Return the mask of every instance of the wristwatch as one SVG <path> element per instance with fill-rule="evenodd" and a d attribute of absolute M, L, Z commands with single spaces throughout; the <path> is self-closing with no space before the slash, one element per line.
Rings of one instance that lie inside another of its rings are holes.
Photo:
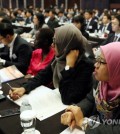
<path fill-rule="evenodd" d="M 82 123 L 81 128 L 83 131 L 85 131 L 88 126 L 88 119 L 86 118 L 85 117 Z"/>
<path fill-rule="evenodd" d="M 68 65 L 66 65 L 65 68 L 66 71 L 70 69 L 70 66 Z"/>

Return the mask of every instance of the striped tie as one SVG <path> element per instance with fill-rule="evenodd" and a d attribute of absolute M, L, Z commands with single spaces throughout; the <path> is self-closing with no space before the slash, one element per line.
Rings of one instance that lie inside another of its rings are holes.
<path fill-rule="evenodd" d="M 116 42 L 118 38 L 118 36 L 115 36 L 113 42 Z"/>

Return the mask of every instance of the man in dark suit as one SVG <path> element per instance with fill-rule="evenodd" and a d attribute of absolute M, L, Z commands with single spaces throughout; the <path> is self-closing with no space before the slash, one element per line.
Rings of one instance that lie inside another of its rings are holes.
<path fill-rule="evenodd" d="M 86 10 L 84 15 L 86 20 L 85 24 L 86 22 L 86 31 L 89 31 L 90 33 L 94 33 L 95 30 L 97 30 L 97 22 L 93 19 L 92 12 L 93 11 L 87 10 Z"/>
<path fill-rule="evenodd" d="M 100 45 L 105 45 L 111 42 L 113 42 L 120 41 L 120 15 L 118 15 L 116 16 L 115 17 L 112 21 L 112 30 L 114 33 L 109 34 L 108 38 Z"/>
<path fill-rule="evenodd" d="M 100 29 L 102 33 L 103 33 L 107 32 L 108 34 L 112 32 L 111 20 L 111 16 L 109 14 L 105 14 L 103 17 L 101 26 L 99 27 L 98 32 Z"/>
<path fill-rule="evenodd" d="M 54 32 L 54 28 L 57 28 L 59 26 L 58 22 L 59 22 L 57 18 L 55 17 L 55 13 L 56 14 L 54 10 L 50 10 L 49 13 L 50 18 L 49 19 L 47 24 Z"/>
<path fill-rule="evenodd" d="M 25 25 L 30 24 L 33 22 L 33 11 L 30 9 L 28 9 L 26 13 L 26 17 L 27 17 L 25 21 Z"/>
<path fill-rule="evenodd" d="M 1 56 L 0 61 L 0 62 L 3 66 L 7 67 L 8 66 L 14 65 L 24 74 L 26 74 L 27 69 L 29 65 L 30 60 L 32 52 L 32 48 L 31 47 L 28 43 L 27 41 L 26 41 L 22 38 L 16 34 L 15 35 L 11 24 L 9 23 L 0 23 L 0 40 L 4 45 L 8 47 L 8 52 L 4 58 L 4 56 L 1 51 L 0 58 Z"/>

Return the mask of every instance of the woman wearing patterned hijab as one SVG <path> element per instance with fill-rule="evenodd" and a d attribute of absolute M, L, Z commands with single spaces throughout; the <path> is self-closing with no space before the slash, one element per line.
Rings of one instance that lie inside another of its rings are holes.
<path fill-rule="evenodd" d="M 120 133 L 120 106 L 120 42 L 114 42 L 100 47 L 101 53 L 97 58 L 96 60 L 94 73 L 95 77 L 99 82 L 99 83 L 96 90 L 94 90 L 93 94 L 92 92 L 88 94 L 86 98 L 82 101 L 81 101 L 79 105 L 81 107 L 73 106 L 68 107 L 66 111 L 68 111 L 61 116 L 61 122 L 66 125 L 69 124 L 69 126 L 73 128 L 75 125 L 79 126 L 84 130 L 86 130 L 86 134 L 98 134 L 98 133 L 102 134 L 106 133 L 107 134 L 116 134 Z M 104 124 L 99 126 L 99 125 L 95 123 L 94 122 L 92 127 L 90 124 L 88 119 L 84 118 L 86 116 L 91 116 L 97 114 L 98 116 L 99 121 Z M 91 128 L 93 129 L 88 129 Z"/>
<path fill-rule="evenodd" d="M 23 87 L 19 88 L 15 88 L 13 92 L 11 90 L 10 93 L 11 98 L 16 99 L 21 96 L 26 92 L 28 92 L 32 90 L 41 85 L 48 85 L 52 82 L 53 82 L 54 88 L 59 88 L 59 89 L 61 96 L 62 101 L 64 104 L 68 104 L 77 103 L 85 97 L 92 87 L 92 74 L 94 67 L 92 63 L 89 59 L 85 57 L 85 52 L 84 48 L 87 44 L 87 40 L 83 37 L 80 31 L 72 24 L 69 24 L 55 29 L 55 33 L 52 46 L 56 49 L 55 50 L 56 55 L 54 60 L 47 68 L 40 72 L 38 74 L 35 78 L 31 79 L 27 84 L 23 85 Z"/>

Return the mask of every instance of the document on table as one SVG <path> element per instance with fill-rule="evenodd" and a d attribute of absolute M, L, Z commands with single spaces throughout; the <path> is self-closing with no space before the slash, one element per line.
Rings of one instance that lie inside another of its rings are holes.
<path fill-rule="evenodd" d="M 34 42 L 34 39 L 30 38 L 23 38 L 28 42 Z"/>
<path fill-rule="evenodd" d="M 5 82 L 19 78 L 23 77 L 24 75 L 17 69 L 15 65 L 11 65 L 13 66 L 6 67 L 2 69 L 0 69 L 0 76 L 1 82 Z"/>
<path fill-rule="evenodd" d="M 86 133 L 78 128 L 75 128 L 72 130 L 71 131 L 69 127 L 62 132 L 59 134 L 84 134 Z"/>
<path fill-rule="evenodd" d="M 15 104 L 21 105 L 21 104 L 24 99 L 28 99 L 29 103 L 32 105 L 32 109 L 36 112 L 37 116 L 37 117 L 39 120 L 43 120 L 63 110 L 67 108 L 67 105 L 64 105 L 61 100 L 61 96 L 58 89 L 52 90 L 44 86 L 41 86 L 32 91 L 27 95 L 26 94 L 19 99 L 13 102 L 17 103 Z"/>

